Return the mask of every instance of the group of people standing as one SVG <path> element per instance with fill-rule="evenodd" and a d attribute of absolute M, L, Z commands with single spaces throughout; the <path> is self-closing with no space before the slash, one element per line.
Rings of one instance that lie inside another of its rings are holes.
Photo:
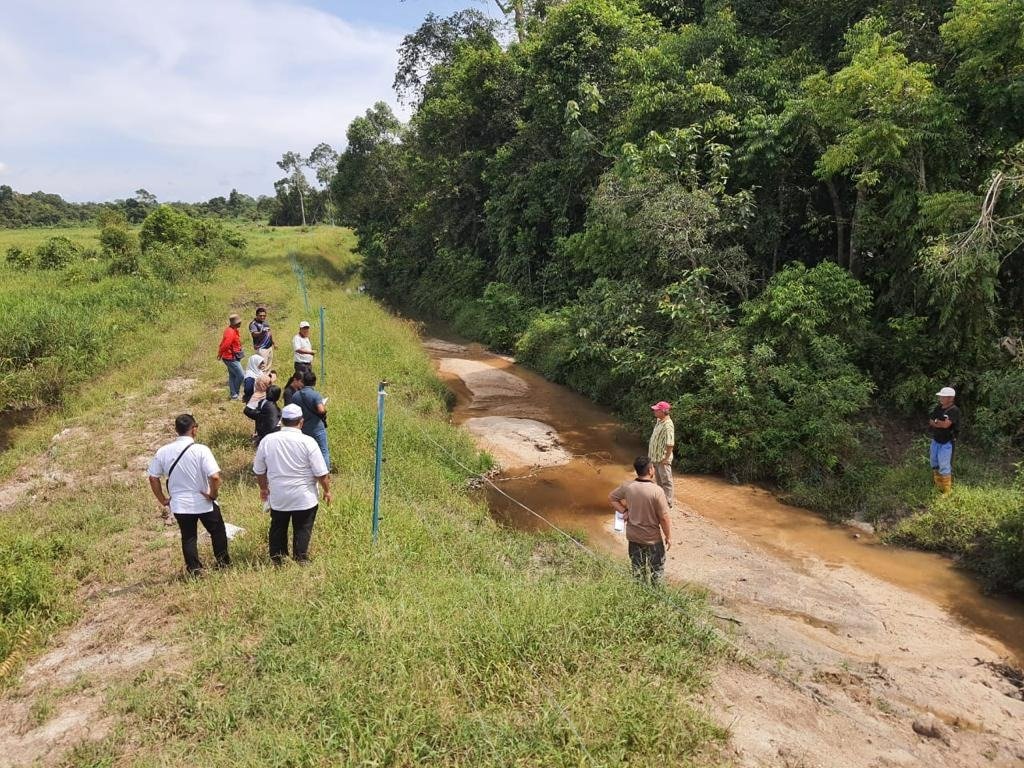
<path fill-rule="evenodd" d="M 656 421 L 649 442 L 647 455 L 638 457 L 634 461 L 635 479 L 621 485 L 611 492 L 608 497 L 614 510 L 623 516 L 631 566 L 634 576 L 649 583 L 657 583 L 663 574 L 666 555 L 671 546 L 671 525 L 669 514 L 674 502 L 674 486 L 672 474 L 675 441 L 674 424 L 670 416 L 671 404 L 664 400 L 650 406 Z M 961 422 L 961 411 L 955 404 L 956 390 L 946 385 L 936 393 L 938 403 L 929 414 L 930 456 L 934 485 L 944 495 L 952 490 L 952 468 L 955 445 Z"/>
<path fill-rule="evenodd" d="M 258 307 L 249 327 L 254 352 L 242 369 L 241 316 L 230 314 L 217 354 L 228 370 L 228 399 L 244 402 L 243 413 L 254 422 L 253 442 L 257 449 L 252 465 L 261 500 L 270 517 L 268 548 L 271 561 L 280 565 L 289 554 L 288 529 L 292 529 L 291 558 L 300 563 L 308 562 L 310 541 L 320 499 L 318 485 L 327 504 L 331 501 L 326 399 L 316 389 L 317 378 L 311 367 L 315 354 L 309 339 L 310 323 L 302 321 L 292 341 L 294 372 L 283 390 L 277 383 L 277 372 L 272 367 L 275 346 L 265 307 Z M 149 483 L 155 498 L 179 526 L 186 571 L 191 575 L 202 574 L 204 566 L 198 552 L 198 526 L 200 522 L 210 535 L 217 568 L 230 565 L 226 526 L 217 500 L 221 484 L 220 469 L 210 448 L 195 441 L 199 424 L 191 414 L 180 414 L 173 423 L 178 438 L 157 450 L 149 467 Z"/>
<path fill-rule="evenodd" d="M 672 473 L 675 442 L 674 424 L 670 416 L 671 404 L 665 400 L 650 406 L 656 422 L 649 440 L 647 455 L 636 458 L 633 465 L 636 475 L 635 479 L 619 486 L 608 495 L 613 509 L 623 516 L 632 572 L 640 580 L 656 584 L 663 574 L 667 551 L 671 548 L 671 525 L 669 514 L 674 504 L 674 483 Z"/>

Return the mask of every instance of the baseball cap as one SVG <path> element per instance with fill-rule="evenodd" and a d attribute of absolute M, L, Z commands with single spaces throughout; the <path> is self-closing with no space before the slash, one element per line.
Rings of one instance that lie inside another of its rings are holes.
<path fill-rule="evenodd" d="M 651 409 L 655 411 L 661 410 L 665 411 L 669 411 L 671 408 L 671 404 L 665 401 L 659 401 L 659 402 L 651 406 Z"/>
<path fill-rule="evenodd" d="M 281 413 L 282 419 L 289 420 L 301 419 L 303 415 L 302 408 L 298 405 L 293 403 L 287 405 L 283 408 Z"/>
<path fill-rule="evenodd" d="M 308 328 L 310 327 L 310 323 L 304 320 L 299 323 L 299 329 Z"/>
<path fill-rule="evenodd" d="M 941 397 L 955 397 L 956 393 L 955 389 L 947 386 L 940 389 L 936 394 L 936 396 Z"/>

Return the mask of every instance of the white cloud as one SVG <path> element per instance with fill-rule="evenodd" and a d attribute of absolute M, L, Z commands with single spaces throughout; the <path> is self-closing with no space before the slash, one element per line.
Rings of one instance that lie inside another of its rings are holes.
<path fill-rule="evenodd" d="M 350 120 L 380 98 L 388 99 L 401 35 L 357 26 L 322 11 L 293 4 L 247 0 L 151 2 L 103 0 L 88 3 L 61 1 L 13 6 L 0 33 L 0 103 L 4 104 L 0 130 L 0 146 L 26 155 L 32 162 L 18 162 L 24 188 L 41 188 L 47 178 L 63 177 L 67 184 L 75 172 L 55 167 L 48 149 L 77 152 L 74 165 L 87 172 L 88 158 L 95 156 L 98 175 L 114 178 L 111 168 L 133 160 L 117 156 L 118 144 L 151 146 L 156 154 L 196 151 L 211 165 L 208 176 L 192 186 L 211 187 L 234 172 L 217 159 L 217 154 L 260 156 L 267 164 L 265 193 L 277 171 L 272 162 L 286 149 L 306 151 L 323 139 L 339 147 Z M 258 173 L 254 167 L 235 168 L 240 175 Z M 89 186 L 85 179 L 71 185 L 81 190 Z"/>
<path fill-rule="evenodd" d="M 0 175 L 4 174 L 8 169 L 8 167 L 6 163 L 2 162 L 0 162 Z"/>

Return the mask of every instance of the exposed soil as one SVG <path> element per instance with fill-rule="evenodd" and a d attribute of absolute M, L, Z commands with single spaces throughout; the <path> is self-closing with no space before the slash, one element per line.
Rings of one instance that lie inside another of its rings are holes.
<path fill-rule="evenodd" d="M 83 612 L 78 622 L 55 638 L 43 655 L 29 662 L 10 689 L 0 696 L 0 767 L 58 764 L 78 745 L 105 737 L 114 720 L 107 710 L 110 692 L 145 669 L 158 668 L 165 673 L 181 666 L 180 651 L 168 642 L 174 631 L 174 611 L 167 606 L 166 587 L 177 576 L 176 549 L 153 547 L 153 542 L 177 537 L 177 530 L 163 527 L 143 479 L 149 459 L 156 447 L 172 438 L 169 415 L 179 410 L 182 396 L 198 384 L 194 379 L 181 378 L 169 380 L 155 397 L 127 396 L 120 401 L 123 409 L 119 420 L 102 433 L 74 424 L 54 435 L 46 452 L 22 464 L 0 488 L 0 514 L 23 501 L 43 503 L 91 488 L 114 485 L 138 485 L 138 508 L 124 510 L 131 520 L 125 539 L 117 542 L 137 553 L 128 569 L 126 584 L 83 584 L 77 596 Z"/>
<path fill-rule="evenodd" d="M 520 419 L 500 416 L 470 418 L 462 424 L 474 436 L 481 448 L 487 451 L 502 466 L 532 466 L 548 467 L 568 464 L 573 456 L 560 446 L 557 434 L 549 425 L 530 419 Z"/>
<path fill-rule="evenodd" d="M 668 579 L 706 586 L 724 636 L 738 659 L 722 666 L 706 696 L 706 708 L 730 731 L 729 756 L 741 766 L 811 767 L 952 766 L 1024 766 L 1024 710 L 1016 663 L 1005 663 L 1023 643 L 1024 612 L 1018 604 L 990 600 L 940 558 L 922 553 L 895 551 L 873 543 L 869 534 L 807 520 L 809 513 L 780 505 L 768 492 L 707 477 L 677 477 L 672 542 L 666 571 Z M 438 365 L 446 380 L 470 371 L 475 382 L 453 382 L 459 400 L 454 420 L 467 424 L 493 412 L 513 417 L 521 407 L 561 449 L 572 454 L 567 465 L 546 468 L 547 455 L 526 435 L 517 451 L 503 454 L 504 489 L 561 526 L 585 531 L 592 546 L 624 558 L 626 541 L 612 531 L 612 517 L 604 496 L 618 483 L 629 478 L 629 461 L 642 447 L 607 414 L 581 398 L 480 349 L 469 346 L 465 355 L 494 369 L 496 381 L 518 376 L 528 392 L 507 398 L 474 396 L 489 387 L 488 375 L 478 366 Z M 496 494 L 491 497 L 498 517 L 531 529 L 543 524 L 525 520 Z M 471 429 L 482 448 L 491 439 Z"/>

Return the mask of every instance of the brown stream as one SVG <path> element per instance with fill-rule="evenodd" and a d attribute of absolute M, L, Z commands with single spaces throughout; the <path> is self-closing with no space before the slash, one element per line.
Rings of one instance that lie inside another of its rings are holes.
<path fill-rule="evenodd" d="M 465 345 L 431 339 L 425 345 L 457 399 L 452 419 L 475 433 L 504 468 L 496 481 L 503 490 L 561 527 L 584 534 L 590 544 L 622 556 L 625 538 L 611 530 L 612 513 L 606 495 L 619 483 L 632 476 L 631 465 L 634 456 L 645 452 L 645 445 L 610 413 L 583 397 L 477 345 Z M 780 503 L 770 492 L 754 486 L 731 484 L 714 476 L 688 475 L 676 478 L 676 498 L 699 515 L 798 566 L 814 557 L 832 568 L 852 566 L 936 602 L 968 626 L 1002 643 L 1020 660 L 1024 660 L 1024 602 L 985 595 L 976 581 L 943 556 L 886 546 L 871 535 L 846 526 L 831 524 L 812 512 Z M 495 417 L 536 420 L 558 434 L 533 442 L 535 459 L 546 460 L 561 447 L 571 454 L 566 464 L 538 468 L 532 459 L 502 453 L 502 446 L 486 446 L 487 434 L 495 432 Z M 488 495 L 497 520 L 524 530 L 545 530 L 549 526 L 492 490 Z"/>

